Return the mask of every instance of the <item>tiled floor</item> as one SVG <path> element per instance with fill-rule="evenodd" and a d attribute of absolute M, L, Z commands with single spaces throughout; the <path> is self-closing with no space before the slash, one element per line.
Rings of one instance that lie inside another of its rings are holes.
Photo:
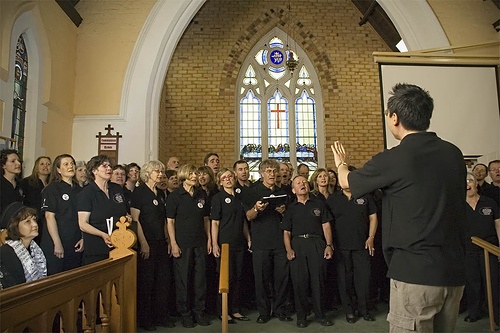
<path fill-rule="evenodd" d="M 365 322 L 362 318 L 353 324 L 346 323 L 344 312 L 338 310 L 328 313 L 328 317 L 334 321 L 334 325 L 330 327 L 324 327 L 312 321 L 307 328 L 297 328 L 294 317 L 294 321 L 290 322 L 280 322 L 278 319 L 274 318 L 266 324 L 257 324 L 255 321 L 259 315 L 254 311 L 246 314 L 253 320 L 250 322 L 239 322 L 233 325 L 229 325 L 229 332 L 281 332 L 292 333 L 299 332 L 303 333 L 308 332 L 336 332 L 340 333 L 347 332 L 369 332 L 373 333 L 380 332 L 388 332 L 388 324 L 386 319 L 388 308 L 387 304 L 381 303 L 377 305 L 378 311 L 372 313 L 376 318 L 376 322 Z M 463 320 L 467 313 L 460 315 L 457 321 L 457 328 L 456 332 L 489 332 L 489 322 L 487 316 L 474 323 L 468 323 Z M 217 318 L 212 321 L 212 325 L 207 327 L 198 326 L 190 329 L 183 328 L 178 321 L 175 328 L 168 328 L 158 327 L 157 333 L 166 332 L 194 332 L 221 332 L 221 321 Z M 314 315 L 309 317 L 313 319 Z"/>

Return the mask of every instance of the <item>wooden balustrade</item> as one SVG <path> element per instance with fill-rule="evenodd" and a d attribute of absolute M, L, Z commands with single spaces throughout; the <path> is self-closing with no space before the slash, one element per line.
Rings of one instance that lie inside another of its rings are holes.
<path fill-rule="evenodd" d="M 222 244 L 220 260 L 219 285 L 219 293 L 222 294 L 222 333 L 228 333 L 228 304 L 229 282 L 229 244 Z"/>
<path fill-rule="evenodd" d="M 82 330 L 86 333 L 96 332 L 97 306 L 101 323 L 100 332 L 136 332 L 136 271 L 137 267 L 136 254 L 131 248 L 136 240 L 135 234 L 126 228 L 129 224 L 123 216 L 117 224 L 119 228 L 112 233 L 111 240 L 115 248 L 110 253 L 109 259 L 28 283 L 23 284 L 0 291 L 0 332 L 51 332 L 56 327 L 56 331 L 75 332 Z"/>
<path fill-rule="evenodd" d="M 489 255 L 490 253 L 500 259 L 500 247 L 494 245 L 477 237 L 471 237 L 472 242 L 482 248 L 483 248 L 484 252 L 485 263 L 487 295 L 488 306 L 490 329 L 491 333 L 495 331 L 494 315 L 493 310 L 493 299 L 491 282 L 490 267 L 490 260 Z M 497 293 L 494 297 L 498 297 Z M 498 293 L 498 289 L 496 292 Z"/>

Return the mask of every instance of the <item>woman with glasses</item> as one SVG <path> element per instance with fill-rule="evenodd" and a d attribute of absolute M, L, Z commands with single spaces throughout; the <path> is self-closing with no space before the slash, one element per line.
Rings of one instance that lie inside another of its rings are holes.
<path fill-rule="evenodd" d="M 109 158 L 104 155 L 99 155 L 91 158 L 87 164 L 88 175 L 90 180 L 88 185 L 82 189 L 78 196 L 78 222 L 83 235 L 85 249 L 82 264 L 84 265 L 107 259 L 112 246 L 110 236 L 113 231 L 116 227 L 116 222 L 123 216 L 127 216 L 127 209 L 122 187 L 120 185 L 110 182 L 112 173 L 112 169 Z"/>
<path fill-rule="evenodd" d="M 245 239 L 249 250 L 251 246 L 251 240 L 247 223 L 245 217 L 245 211 L 242 202 L 236 197 L 234 188 L 236 183 L 235 174 L 233 171 L 224 168 L 219 171 L 217 178 L 217 182 L 221 191 L 214 196 L 212 200 L 211 214 L 212 226 L 211 232 L 212 238 L 212 245 L 214 257 L 217 258 L 217 271 L 220 271 L 220 266 L 221 244 L 225 243 L 229 244 L 230 249 L 229 266 L 229 288 L 231 291 L 229 295 L 229 313 L 232 318 L 228 318 L 228 322 L 234 324 L 235 320 L 244 321 L 249 321 L 250 319 L 240 313 L 241 297 L 239 287 L 243 270 L 243 257 L 245 249 Z M 221 317 L 222 299 L 220 294 L 218 298 L 217 310 Z"/>

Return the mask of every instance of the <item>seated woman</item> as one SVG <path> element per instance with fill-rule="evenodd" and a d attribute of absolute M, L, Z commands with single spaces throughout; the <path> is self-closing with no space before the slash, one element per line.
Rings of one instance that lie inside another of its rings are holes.
<path fill-rule="evenodd" d="M 38 234 L 38 225 L 36 219 L 36 210 L 25 206 L 19 202 L 15 202 L 6 207 L 1 218 L 2 224 L 8 225 L 7 230 L 7 239 L 5 244 L 0 247 L 0 289 L 14 286 L 26 282 L 30 282 L 47 276 L 47 269 L 45 256 L 37 243 L 33 241 Z"/>

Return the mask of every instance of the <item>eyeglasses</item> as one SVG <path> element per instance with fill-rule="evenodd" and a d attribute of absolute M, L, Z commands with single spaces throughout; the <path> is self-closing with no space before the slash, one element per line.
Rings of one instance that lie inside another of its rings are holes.
<path fill-rule="evenodd" d="M 275 169 L 267 169 L 263 171 L 265 172 L 263 173 L 270 174 L 276 174 L 279 172 Z"/>
<path fill-rule="evenodd" d="M 228 175 L 226 176 L 222 176 L 221 179 L 222 181 L 226 181 L 229 180 L 234 179 L 234 176 L 232 175 Z"/>
<path fill-rule="evenodd" d="M 109 163 L 104 163 L 100 165 L 106 169 L 107 168 L 111 168 L 111 164 Z"/>
<path fill-rule="evenodd" d="M 496 167 L 498 168 L 489 168 L 489 171 L 494 172 L 500 171 L 500 167 Z"/>
<path fill-rule="evenodd" d="M 466 179 L 466 183 L 474 183 L 477 182 L 473 179 Z"/>

